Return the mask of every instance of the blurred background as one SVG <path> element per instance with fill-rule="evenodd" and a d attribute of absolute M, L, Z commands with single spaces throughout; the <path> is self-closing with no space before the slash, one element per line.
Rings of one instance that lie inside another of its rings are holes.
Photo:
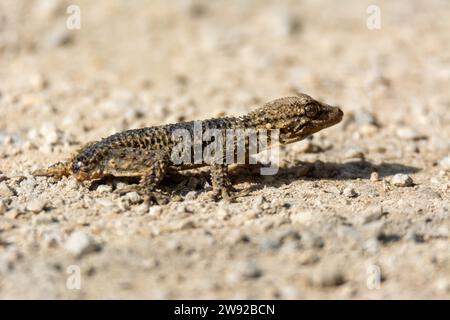
<path fill-rule="evenodd" d="M 246 111 L 256 103 L 299 91 L 343 105 L 345 110 L 366 109 L 377 113 L 381 121 L 399 121 L 409 112 L 428 114 L 433 105 L 446 99 L 450 74 L 450 59 L 448 49 L 450 38 L 449 1 L 379 1 L 374 8 L 371 1 L 310 1 L 306 0 L 278 1 L 205 1 L 191 0 L 157 1 L 77 1 L 51 0 L 21 1 L 1 0 L 0 7 L 0 87 L 3 97 L 1 127 L 18 126 L 7 120 L 10 112 L 29 116 L 32 121 L 41 116 L 52 116 L 47 109 L 37 107 L 54 99 L 74 99 L 82 93 L 82 104 L 60 100 L 54 107 L 74 117 L 86 117 L 86 126 L 100 118 L 118 127 L 158 123 L 166 121 L 227 113 L 238 114 Z M 143 120 L 133 124 L 117 124 L 124 112 L 141 114 Z M 52 89 L 40 99 L 28 91 Z M 15 99 L 33 100 L 19 105 L 13 104 Z M 79 24 L 68 28 L 79 13 Z"/>

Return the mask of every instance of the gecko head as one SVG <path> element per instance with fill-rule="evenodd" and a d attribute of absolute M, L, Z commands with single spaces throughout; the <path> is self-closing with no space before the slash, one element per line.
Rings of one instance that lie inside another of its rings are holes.
<path fill-rule="evenodd" d="M 337 107 L 331 106 L 315 100 L 311 97 L 301 93 L 296 96 L 277 99 L 267 103 L 261 108 L 251 113 L 256 120 L 255 126 L 261 129 L 279 129 L 280 136 L 279 137 L 281 143 L 286 144 L 299 141 L 316 132 L 339 123 L 343 117 L 343 113 L 341 109 Z"/>
<path fill-rule="evenodd" d="M 83 153 L 79 153 L 72 161 L 71 169 L 73 174 L 78 181 L 92 180 L 98 178 L 102 176 L 101 168 L 97 166 L 95 161 L 90 161 Z"/>

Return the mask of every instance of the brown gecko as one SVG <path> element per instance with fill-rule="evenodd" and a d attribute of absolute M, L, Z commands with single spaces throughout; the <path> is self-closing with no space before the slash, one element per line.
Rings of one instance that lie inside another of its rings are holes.
<path fill-rule="evenodd" d="M 228 167 L 229 163 L 217 162 L 212 163 L 201 159 L 195 162 L 190 155 L 189 161 L 180 164 L 173 159 L 173 151 L 180 142 L 180 137 L 174 134 L 177 130 L 188 133 L 192 138 L 195 133 L 195 121 L 129 130 L 112 135 L 99 141 L 89 143 L 82 147 L 75 156 L 64 162 L 58 162 L 46 169 L 34 171 L 34 176 L 53 176 L 59 178 L 72 175 L 79 181 L 85 181 L 103 178 L 107 176 L 124 177 L 140 177 L 140 183 L 135 187 L 144 193 L 152 194 L 168 171 L 172 169 L 179 170 L 191 169 L 210 164 L 213 193 L 215 197 L 229 198 L 230 194 L 233 189 L 228 176 Z M 300 94 L 296 96 L 280 98 L 267 103 L 249 114 L 238 117 L 226 117 L 209 119 L 200 122 L 200 134 L 212 129 L 225 130 L 253 129 L 262 132 L 269 130 L 278 130 L 279 135 L 278 144 L 283 145 L 299 141 L 316 132 L 339 123 L 343 117 L 343 113 L 340 108 L 328 105 L 315 100 L 306 94 Z M 252 154 L 247 140 L 245 143 L 246 163 Z M 216 158 L 224 159 L 225 153 L 219 154 Z M 275 144 L 269 139 L 268 148 Z M 202 141 L 201 147 L 206 148 L 206 142 Z"/>

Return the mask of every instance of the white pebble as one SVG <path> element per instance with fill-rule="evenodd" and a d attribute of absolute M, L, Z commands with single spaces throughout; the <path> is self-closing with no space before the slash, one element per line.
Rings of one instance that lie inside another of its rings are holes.
<path fill-rule="evenodd" d="M 149 206 L 146 202 L 142 203 L 136 207 L 136 212 L 139 214 L 146 214 L 149 210 Z"/>
<path fill-rule="evenodd" d="M 370 176 L 370 181 L 375 182 L 379 181 L 379 176 L 378 172 L 372 172 Z"/>
<path fill-rule="evenodd" d="M 402 187 L 409 187 L 414 185 L 413 181 L 411 177 L 405 174 L 398 174 L 394 175 L 391 181 L 395 186 Z"/>
<path fill-rule="evenodd" d="M 94 240 L 92 236 L 82 231 L 74 231 L 67 240 L 65 244 L 65 249 L 71 254 L 77 257 L 81 257 L 82 255 L 96 251 L 98 251 L 100 248 L 99 244 Z"/>
<path fill-rule="evenodd" d="M 102 193 L 108 193 L 112 191 L 112 187 L 109 185 L 99 185 L 96 190 L 97 192 Z"/>
<path fill-rule="evenodd" d="M 149 215 L 154 217 L 159 216 L 162 212 L 163 211 L 161 206 L 156 205 L 151 207 L 150 207 L 149 211 Z"/>
<path fill-rule="evenodd" d="M 378 251 L 380 246 L 380 242 L 374 237 L 365 241 L 362 246 L 364 251 L 368 252 L 369 253 L 374 254 Z"/>
<path fill-rule="evenodd" d="M 29 81 L 31 86 L 34 90 L 38 91 L 43 89 L 47 86 L 47 82 L 45 78 L 40 74 L 32 74 L 31 76 L 30 74 Z"/>
<path fill-rule="evenodd" d="M 396 133 L 399 138 L 405 140 L 417 140 L 423 138 L 424 136 L 419 134 L 418 132 L 411 128 L 407 127 L 401 127 L 397 129 Z"/>
<path fill-rule="evenodd" d="M 140 195 L 137 192 L 133 191 L 134 192 L 130 192 L 125 195 L 125 199 L 127 199 L 131 204 L 135 204 L 140 202 L 142 199 Z"/>
<path fill-rule="evenodd" d="M 355 114 L 355 122 L 360 126 L 376 125 L 377 123 L 377 121 L 374 115 L 373 115 L 369 112 L 365 110 L 361 110 L 356 113 Z"/>
<path fill-rule="evenodd" d="M 445 170 L 450 171 L 450 156 L 448 156 L 444 158 L 439 161 L 439 165 Z"/>
<path fill-rule="evenodd" d="M 51 123 L 45 123 L 41 126 L 40 131 L 40 133 L 43 137 L 47 146 L 57 144 L 60 140 L 60 135 L 55 125 Z"/>
<path fill-rule="evenodd" d="M 343 195 L 350 198 L 356 197 L 358 195 L 356 191 L 355 192 L 354 188 L 350 187 L 346 187 L 343 191 Z"/>
<path fill-rule="evenodd" d="M 230 215 L 228 211 L 225 206 L 219 206 L 219 207 L 216 213 L 217 217 L 218 217 L 223 220 L 227 220 L 230 216 Z"/>
<path fill-rule="evenodd" d="M 44 33 L 42 38 L 41 39 L 41 44 L 43 48 L 54 48 L 66 45 L 72 41 L 73 37 L 69 30 L 64 26 L 66 25 L 57 25 L 56 27 L 45 33 Z"/>
<path fill-rule="evenodd" d="M 34 199 L 29 202 L 28 202 L 26 206 L 26 210 L 34 213 L 38 213 L 45 209 L 45 205 L 46 207 L 46 202 L 40 199 Z"/>

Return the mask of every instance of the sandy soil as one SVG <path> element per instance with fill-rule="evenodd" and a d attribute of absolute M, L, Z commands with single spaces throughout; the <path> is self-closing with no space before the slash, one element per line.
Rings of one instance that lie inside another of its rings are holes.
<path fill-rule="evenodd" d="M 450 298 L 449 204 L 450 192 L 450 3 L 446 1 L 378 1 L 381 12 L 381 30 L 368 30 L 366 10 L 372 1 L 268 1 L 86 1 L 1 1 L 0 6 L 0 298 L 281 298 Z M 243 171 L 231 175 L 237 189 L 249 189 L 250 194 L 229 205 L 205 200 L 205 172 L 189 172 L 181 180 L 163 182 L 168 188 L 180 187 L 178 198 L 163 206 L 146 206 L 136 194 L 118 195 L 110 191 L 120 182 L 95 183 L 89 188 L 78 185 L 71 177 L 58 182 L 43 178 L 33 178 L 29 172 L 70 156 L 82 144 L 125 129 L 215 116 L 244 114 L 260 103 L 300 91 L 326 102 L 342 106 L 346 116 L 341 124 L 315 135 L 313 139 L 282 148 L 280 173 L 270 178 Z M 76 3 L 81 11 L 81 29 L 67 30 L 67 5 Z"/>

